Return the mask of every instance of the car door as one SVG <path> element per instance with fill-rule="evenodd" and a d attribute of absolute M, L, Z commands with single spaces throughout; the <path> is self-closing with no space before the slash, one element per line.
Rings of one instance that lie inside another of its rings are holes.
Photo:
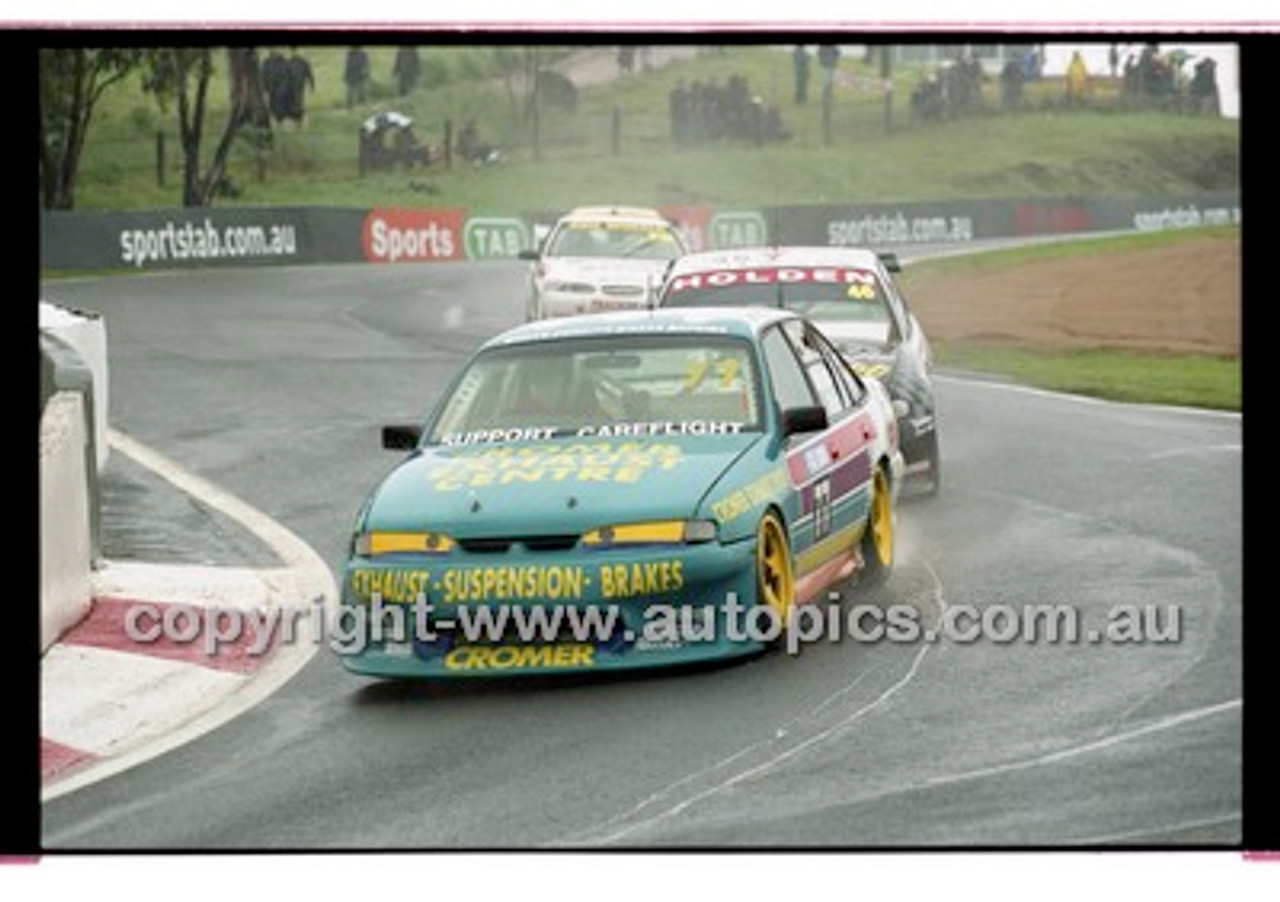
<path fill-rule="evenodd" d="M 785 450 L 789 474 L 799 496 L 798 513 L 792 526 L 797 575 L 802 582 L 812 575 L 821 585 L 830 582 L 831 574 L 850 558 L 869 509 L 871 418 L 865 409 L 866 391 L 831 344 L 808 322 L 798 318 L 785 321 L 779 330 L 802 377 L 809 397 L 826 410 L 828 422 L 825 430 L 793 436 Z M 782 404 L 786 404 L 775 377 L 775 390 Z M 799 398 L 803 393 L 794 388 L 791 392 Z"/>
<path fill-rule="evenodd" d="M 924 333 L 893 276 L 887 271 L 883 271 L 879 274 L 885 289 L 887 300 L 904 347 L 899 353 L 905 353 L 910 356 L 917 369 L 923 374 L 927 374 L 932 364 L 931 351 Z"/>

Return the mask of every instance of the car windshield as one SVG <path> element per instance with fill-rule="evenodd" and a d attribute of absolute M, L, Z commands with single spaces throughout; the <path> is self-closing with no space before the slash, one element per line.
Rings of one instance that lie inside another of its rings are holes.
<path fill-rule="evenodd" d="M 740 269 L 689 273 L 673 277 L 664 290 L 661 306 L 777 306 L 793 310 L 816 320 L 836 320 L 889 323 L 891 316 L 883 286 L 875 272 L 866 269 L 839 267 L 763 267 L 755 269 Z"/>
<path fill-rule="evenodd" d="M 566 222 L 550 239 L 544 255 L 556 257 L 604 257 L 670 260 L 682 255 L 682 249 L 673 228 L 661 223 L 622 222 Z"/>
<path fill-rule="evenodd" d="M 462 374 L 429 433 L 429 444 L 454 444 L 546 438 L 563 435 L 596 436 L 701 435 L 735 433 L 761 429 L 759 387 L 751 344 L 747 340 L 724 335 L 636 336 L 563 339 L 493 348 L 479 354 Z"/>

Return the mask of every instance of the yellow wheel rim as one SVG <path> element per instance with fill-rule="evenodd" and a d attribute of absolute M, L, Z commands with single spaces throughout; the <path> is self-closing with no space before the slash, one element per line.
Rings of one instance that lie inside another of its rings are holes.
<path fill-rule="evenodd" d="M 874 548 L 880 563 L 884 565 L 890 565 L 893 559 L 894 543 L 892 509 L 889 484 L 883 470 L 877 470 L 874 480 L 874 493 L 872 503 L 871 529 Z"/>
<path fill-rule="evenodd" d="M 769 515 L 761 522 L 757 545 L 758 579 L 762 599 L 779 615 L 785 619 L 794 601 L 794 578 L 786 534 L 781 524 L 774 515 Z"/>

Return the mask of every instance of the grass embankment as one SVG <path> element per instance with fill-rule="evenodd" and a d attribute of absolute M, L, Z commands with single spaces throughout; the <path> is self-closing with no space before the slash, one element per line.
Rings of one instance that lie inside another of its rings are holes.
<path fill-rule="evenodd" d="M 1144 352 L 1101 347 L 1057 350 L 1010 341 L 933 340 L 936 360 L 940 368 L 1003 375 L 1030 386 L 1114 400 L 1240 411 L 1242 407 L 1242 365 L 1240 357 Z M 941 275 L 960 281 L 967 275 L 1030 267 L 1042 261 L 1087 256 L 1094 262 L 1101 256 L 1168 247 L 1179 242 L 1193 243 L 1239 237 L 1238 227 L 1214 228 L 1065 241 L 922 262 L 904 272 L 905 287 L 922 277 Z"/>
<path fill-rule="evenodd" d="M 605 201 L 645 204 L 705 203 L 720 206 L 927 201 L 1009 197 L 1171 193 L 1238 187 L 1238 121 L 1150 111 L 1120 111 L 1113 90 L 1100 83 L 1091 109 L 1064 110 L 1061 78 L 1028 83 L 1022 112 L 1002 111 L 998 77 L 984 81 L 981 111 L 942 122 L 911 122 L 910 95 L 930 67 L 895 65 L 891 119 L 887 124 L 878 64 L 845 57 L 828 131 L 824 129 L 815 72 L 807 104 L 794 103 L 791 60 L 786 48 L 731 46 L 603 84 L 582 86 L 573 111 L 542 105 L 535 120 L 521 110 L 519 86 L 500 76 L 492 46 L 420 47 L 425 71 L 417 89 L 401 97 L 389 86 L 394 47 L 369 47 L 375 83 L 368 100 L 348 110 L 342 78 L 345 46 L 301 47 L 317 78 L 304 129 L 290 122 L 275 126 L 271 146 L 259 160 L 248 138 L 238 141 L 229 172 L 240 194 L 218 204 L 375 206 L 400 205 L 464 207 L 480 214 L 554 209 Z M 94 113 L 77 199 L 78 209 L 154 209 L 179 203 L 181 178 L 174 108 L 162 113 L 138 77 L 115 84 Z M 357 132 L 373 112 L 397 109 L 413 117 L 420 141 L 439 144 L 446 126 L 474 120 L 482 137 L 506 153 L 503 164 L 357 174 Z M 668 99 L 678 83 L 724 83 L 737 74 L 766 105 L 777 106 L 790 140 L 760 145 L 728 137 L 680 147 L 673 143 Z M 216 143 L 228 110 L 226 85 L 218 76 L 210 89 L 205 161 Z M 165 185 L 156 184 L 156 133 L 165 132 Z M 547 55 L 590 52 L 580 48 L 545 48 Z"/>
<path fill-rule="evenodd" d="M 1242 403 L 1241 361 L 1194 355 L 1157 355 L 1101 349 L 1070 351 L 1058 351 L 946 341 L 935 348 L 939 367 L 1004 375 L 1031 386 L 1111 400 L 1240 411 Z"/>

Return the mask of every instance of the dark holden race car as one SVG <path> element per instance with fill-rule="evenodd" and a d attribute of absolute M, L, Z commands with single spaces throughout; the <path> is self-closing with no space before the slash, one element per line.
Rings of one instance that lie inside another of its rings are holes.
<path fill-rule="evenodd" d="M 744 306 L 779 306 L 801 313 L 820 327 L 861 376 L 879 378 L 904 411 L 899 420 L 901 444 L 909 478 L 932 494 L 941 486 L 941 466 L 934 394 L 931 379 L 932 354 L 925 332 L 909 308 L 892 274 L 898 270 L 896 257 L 861 248 L 780 246 L 689 253 L 673 262 L 666 275 L 658 303 L 661 307 Z"/>

